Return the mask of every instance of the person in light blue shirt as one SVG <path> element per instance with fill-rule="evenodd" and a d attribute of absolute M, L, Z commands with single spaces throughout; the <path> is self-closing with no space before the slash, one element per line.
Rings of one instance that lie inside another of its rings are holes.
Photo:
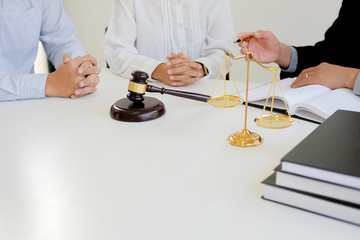
<path fill-rule="evenodd" d="M 62 0 L 0 0 L 0 101 L 5 101 L 42 98 L 49 96 L 67 97 L 76 98 L 94 92 L 100 80 L 98 76 L 100 69 L 97 65 L 96 61 L 93 57 L 86 55 L 81 43 L 76 36 L 76 29 L 63 7 Z M 57 70 L 52 73 L 48 74 L 34 74 L 34 62 L 37 56 L 38 44 L 41 41 L 48 57 Z"/>

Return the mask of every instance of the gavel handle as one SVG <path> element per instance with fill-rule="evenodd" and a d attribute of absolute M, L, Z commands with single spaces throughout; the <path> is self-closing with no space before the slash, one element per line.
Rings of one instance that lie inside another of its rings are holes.
<path fill-rule="evenodd" d="M 205 95 L 191 92 L 180 91 L 167 89 L 165 88 L 161 88 L 150 85 L 148 85 L 146 91 L 149 92 L 155 92 L 163 94 L 167 94 L 184 98 L 205 102 L 207 102 L 210 97 L 209 95 Z"/>

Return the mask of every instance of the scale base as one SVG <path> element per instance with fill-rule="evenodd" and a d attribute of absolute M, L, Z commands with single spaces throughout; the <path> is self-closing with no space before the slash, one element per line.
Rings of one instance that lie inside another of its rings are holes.
<path fill-rule="evenodd" d="M 239 147 L 253 147 L 261 145 L 263 143 L 263 139 L 261 136 L 246 129 L 245 129 L 240 132 L 234 134 L 228 137 L 227 142 L 232 145 Z"/>
<path fill-rule="evenodd" d="M 163 103 L 156 98 L 148 97 L 144 97 L 144 102 L 135 103 L 126 98 L 121 99 L 116 102 L 111 106 L 110 113 L 111 117 L 116 120 L 128 122 L 139 122 L 151 120 L 156 119 L 160 117 L 165 114 L 165 107 Z"/>

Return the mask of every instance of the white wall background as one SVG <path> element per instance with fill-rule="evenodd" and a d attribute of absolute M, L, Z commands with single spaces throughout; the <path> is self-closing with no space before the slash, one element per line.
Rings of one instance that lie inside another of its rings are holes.
<path fill-rule="evenodd" d="M 324 33 L 336 18 L 341 5 L 342 0 L 256 0 L 231 0 L 232 4 L 235 33 L 246 31 L 267 30 L 271 30 L 276 34 L 280 41 L 294 45 L 302 45 L 313 44 L 317 41 L 323 39 Z M 97 59 L 101 67 L 105 67 L 106 62 L 103 49 L 104 31 L 109 22 L 113 0 L 63 0 L 65 8 L 77 26 L 77 33 L 84 46 L 86 51 Z M 254 65 L 251 70 L 253 81 L 262 82 L 271 81 L 272 76 L 265 73 L 263 69 L 258 68 Z M 239 72 L 243 65 L 239 62 L 234 64 L 233 69 L 236 76 Z M 234 45 L 234 52 L 236 56 L 239 52 L 239 48 Z"/>

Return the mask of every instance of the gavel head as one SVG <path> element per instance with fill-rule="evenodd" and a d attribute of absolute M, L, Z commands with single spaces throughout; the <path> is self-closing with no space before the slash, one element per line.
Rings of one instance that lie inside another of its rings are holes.
<path fill-rule="evenodd" d="M 147 80 L 149 77 L 150 76 L 146 73 L 141 71 L 133 71 L 132 74 L 133 78 L 131 79 L 130 80 L 128 88 L 129 94 L 128 92 L 127 98 L 131 101 L 135 103 L 140 103 L 144 101 L 144 97 L 142 96 L 146 93 L 147 85 Z"/>
<path fill-rule="evenodd" d="M 145 92 L 149 90 L 151 85 L 146 84 L 149 77 L 147 73 L 139 71 L 134 71 L 132 74 L 132 78 L 129 83 L 128 89 L 129 93 L 128 92 L 127 98 L 123 98 L 119 100 L 112 105 L 110 109 L 110 114 L 113 119 L 121 121 L 132 122 L 140 122 L 155 119 L 162 116 L 166 112 L 165 107 L 163 103 L 156 98 L 148 97 L 144 97 Z"/>

